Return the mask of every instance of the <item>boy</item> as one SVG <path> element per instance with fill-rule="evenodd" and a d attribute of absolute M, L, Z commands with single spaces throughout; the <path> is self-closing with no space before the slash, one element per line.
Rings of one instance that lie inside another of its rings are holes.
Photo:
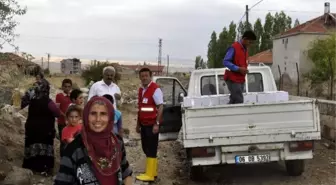
<path fill-rule="evenodd" d="M 80 106 L 76 105 L 71 105 L 67 110 L 66 115 L 67 125 L 62 131 L 62 136 L 61 141 L 67 144 L 73 141 L 76 134 L 80 132 L 82 128 L 82 123 L 81 125 L 82 117 L 82 110 Z M 64 149 L 63 147 L 62 149 Z"/>
<path fill-rule="evenodd" d="M 62 131 L 65 126 L 66 126 L 65 113 L 67 110 L 67 109 L 71 103 L 70 96 L 69 96 L 72 89 L 72 83 L 71 79 L 64 79 L 62 82 L 62 88 L 63 92 L 56 95 L 56 103 L 58 106 L 60 110 L 61 114 L 59 118 L 57 119 L 58 125 L 58 136 L 61 141 L 62 135 Z M 62 142 L 60 142 L 61 148 L 63 148 L 64 147 Z M 61 156 L 63 155 L 60 152 Z"/>
<path fill-rule="evenodd" d="M 115 109 L 114 108 L 115 113 L 114 120 L 113 132 L 116 134 L 121 136 L 122 138 L 122 115 L 120 111 Z M 107 98 L 113 105 L 114 101 L 114 100 L 112 96 L 108 94 L 104 94 L 106 95 L 103 95 L 103 97 Z"/>
<path fill-rule="evenodd" d="M 78 89 L 75 89 L 71 91 L 70 95 L 70 99 L 72 103 L 71 105 L 76 104 L 74 105 L 82 106 L 84 102 L 83 92 L 82 91 Z"/>

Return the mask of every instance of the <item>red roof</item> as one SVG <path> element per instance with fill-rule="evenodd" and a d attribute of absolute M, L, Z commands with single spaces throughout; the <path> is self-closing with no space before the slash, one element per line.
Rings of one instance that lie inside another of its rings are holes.
<path fill-rule="evenodd" d="M 162 72 L 165 66 L 149 65 L 122 65 L 120 66 L 125 67 L 133 70 L 138 71 L 143 68 L 145 67 L 150 69 L 153 72 Z"/>
<path fill-rule="evenodd" d="M 335 31 L 336 21 L 336 14 L 334 13 L 328 13 L 330 14 L 325 14 L 316 18 L 315 18 L 297 26 L 282 33 L 276 36 L 275 39 L 276 39 L 292 35 L 300 33 L 319 33 L 321 34 L 326 33 L 330 31 Z M 328 24 L 324 23 L 327 21 Z"/>
<path fill-rule="evenodd" d="M 272 56 L 272 50 L 270 49 L 268 50 L 266 50 L 249 57 L 249 63 L 260 63 L 271 64 L 273 63 Z"/>

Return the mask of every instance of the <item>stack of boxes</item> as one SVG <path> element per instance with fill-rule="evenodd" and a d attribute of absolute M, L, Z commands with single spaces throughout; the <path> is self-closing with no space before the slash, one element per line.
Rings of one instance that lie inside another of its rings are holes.
<path fill-rule="evenodd" d="M 282 91 L 270 91 L 268 92 L 248 93 L 244 93 L 244 104 L 256 104 L 273 103 L 284 102 L 289 101 L 289 97 L 288 92 Z M 229 96 L 228 94 L 226 95 L 214 95 L 210 96 L 192 97 L 185 97 L 184 99 L 183 106 L 186 107 L 208 107 L 222 105 L 229 104 Z"/>

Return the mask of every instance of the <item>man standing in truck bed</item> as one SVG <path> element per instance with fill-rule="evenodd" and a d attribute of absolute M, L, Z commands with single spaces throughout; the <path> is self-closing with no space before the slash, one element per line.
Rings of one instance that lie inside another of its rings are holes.
<path fill-rule="evenodd" d="M 229 104 L 236 104 L 244 102 L 243 92 L 245 87 L 245 77 L 248 72 L 248 51 L 248 47 L 253 43 L 251 42 L 256 40 L 256 35 L 251 31 L 245 31 L 240 41 L 234 42 L 230 48 L 229 47 L 223 61 L 224 67 L 226 67 L 230 70 L 226 70 L 224 75 L 224 79 L 227 85 L 230 92 L 230 100 Z"/>

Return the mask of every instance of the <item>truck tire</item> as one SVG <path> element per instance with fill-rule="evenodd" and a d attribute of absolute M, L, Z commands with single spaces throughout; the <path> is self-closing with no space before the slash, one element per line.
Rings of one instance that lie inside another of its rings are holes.
<path fill-rule="evenodd" d="M 189 175 L 191 180 L 194 181 L 199 181 L 203 180 L 204 176 L 204 170 L 203 166 L 191 166 L 190 169 L 190 173 Z"/>
<path fill-rule="evenodd" d="M 288 175 L 293 176 L 298 176 L 302 175 L 303 171 L 304 173 L 305 165 L 304 160 L 288 160 L 286 161 L 285 162 L 286 168 Z"/>

